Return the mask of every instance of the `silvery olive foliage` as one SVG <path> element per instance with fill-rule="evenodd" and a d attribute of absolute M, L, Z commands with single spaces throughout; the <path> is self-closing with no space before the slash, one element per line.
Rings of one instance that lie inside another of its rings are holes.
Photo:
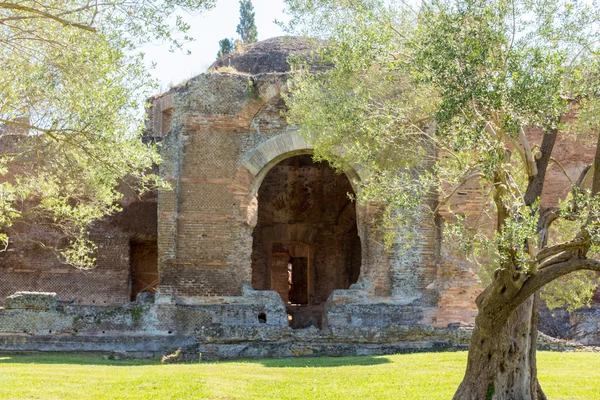
<path fill-rule="evenodd" d="M 18 131 L 26 135 L 15 146 L 5 135 L 0 160 L 0 172 L 3 176 L 0 185 L 0 239 L 6 247 L 12 235 L 16 235 L 15 222 L 49 226 L 64 235 L 59 244 L 39 241 L 43 245 L 54 249 L 62 260 L 79 268 L 93 268 L 95 246 L 87 234 L 90 223 L 119 210 L 118 202 L 126 185 L 140 194 L 162 184 L 152 172 L 152 167 L 161 161 L 154 145 L 142 144 L 141 135 L 144 122 L 141 110 L 155 83 L 144 66 L 143 55 L 136 49 L 148 42 L 169 42 L 172 49 L 180 48 L 189 38 L 185 34 L 189 27 L 180 16 L 183 10 L 198 12 L 211 7 L 214 2 L 209 0 L 112 0 L 104 1 L 82 0 L 23 0 L 0 2 L 0 131 Z"/>
<path fill-rule="evenodd" d="M 328 45 L 315 52 L 313 60 L 295 60 L 288 105 L 290 122 L 298 125 L 301 134 L 315 146 L 315 158 L 328 160 L 340 170 L 356 168 L 361 177 L 358 201 L 383 204 L 380 225 L 384 227 L 386 241 L 410 246 L 420 239 L 419 227 L 426 223 L 444 224 L 445 248 L 479 263 L 481 276 L 487 285 L 502 271 L 514 278 L 516 292 L 543 269 L 573 255 L 559 272 L 547 270 L 524 288 L 548 285 L 545 294 L 551 307 L 569 301 L 572 307 L 588 303 L 595 284 L 595 273 L 572 273 L 577 260 L 591 258 L 600 241 L 598 199 L 592 188 L 594 168 L 587 169 L 587 177 L 570 177 L 572 194 L 557 207 L 542 207 L 538 198 L 530 195 L 544 180 L 537 164 L 545 158 L 539 143 L 532 143 L 525 132 L 537 130 L 547 135 L 569 136 L 597 144 L 600 119 L 600 5 L 595 1 L 537 0 L 424 0 L 417 2 L 390 0 L 285 0 L 292 21 L 287 25 L 288 31 L 327 40 Z M 469 214 L 452 209 L 453 199 L 465 185 L 477 185 L 483 201 L 479 210 Z"/>

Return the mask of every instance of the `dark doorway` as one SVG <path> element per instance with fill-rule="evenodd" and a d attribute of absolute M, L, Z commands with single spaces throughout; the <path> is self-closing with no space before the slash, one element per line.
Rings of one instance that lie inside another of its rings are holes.
<path fill-rule="evenodd" d="M 156 240 L 140 241 L 131 240 L 130 245 L 131 286 L 131 301 L 135 301 L 138 294 L 144 292 L 155 293 L 158 283 L 158 252 Z"/>
<path fill-rule="evenodd" d="M 304 305 L 308 304 L 308 257 L 294 257 L 290 259 L 288 268 L 289 270 L 289 276 L 288 280 L 290 285 L 289 294 L 289 300 L 290 304 L 299 305 Z"/>

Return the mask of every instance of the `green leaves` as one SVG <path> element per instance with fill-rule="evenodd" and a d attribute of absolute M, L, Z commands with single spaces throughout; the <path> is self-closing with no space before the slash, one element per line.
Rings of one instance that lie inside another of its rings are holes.
<path fill-rule="evenodd" d="M 12 156 L 1 160 L 0 171 L 4 176 L 0 188 L 0 240 L 5 243 L 8 234 L 15 234 L 13 227 L 15 219 L 48 227 L 64 236 L 66 245 L 47 242 L 42 244 L 56 248 L 63 260 L 79 268 L 89 268 L 94 265 L 93 246 L 88 235 L 88 228 L 91 223 L 119 210 L 118 202 L 126 189 L 141 194 L 163 184 L 151 170 L 160 160 L 155 147 L 141 143 L 144 115 L 141 111 L 150 92 L 155 86 L 143 63 L 142 54 L 136 54 L 135 47 L 151 40 L 167 41 L 176 49 L 189 27 L 178 17 L 172 25 L 169 18 L 180 6 L 192 11 L 201 11 L 215 4 L 209 0 L 112 1 L 101 3 L 73 0 L 48 0 L 43 2 L 24 0 L 14 4 L 0 3 L 0 129 L 14 127 L 26 135 L 17 141 L 9 136 L 0 137 L 4 148 Z"/>
<path fill-rule="evenodd" d="M 580 307 L 586 306 L 590 306 L 594 291 L 598 285 L 597 274 L 591 271 L 578 271 L 555 280 L 546 285 L 541 292 L 541 296 L 545 301 L 548 308 L 551 309 L 562 307 L 566 307 L 568 311 L 572 311 Z"/>
<path fill-rule="evenodd" d="M 314 145 L 316 159 L 326 159 L 339 170 L 356 169 L 361 178 L 356 184 L 362 189 L 356 194 L 361 202 L 387 203 L 391 207 L 383 208 L 380 221 L 386 243 L 403 242 L 406 247 L 418 239 L 418 227 L 423 218 L 423 202 L 432 192 L 434 178 L 427 170 L 427 162 L 431 160 L 431 146 L 425 124 L 435 104 L 436 92 L 415 85 L 399 66 L 398 54 L 402 53 L 404 46 L 394 43 L 395 33 L 389 29 L 380 29 L 382 25 L 390 24 L 393 18 L 381 4 L 372 1 L 373 9 L 364 4 L 352 3 L 351 7 L 357 6 L 354 13 L 341 11 L 348 24 L 333 25 L 336 35 L 331 38 L 328 46 L 315 54 L 318 72 L 310 71 L 315 63 L 308 65 L 299 60 L 292 64 L 296 73 L 290 81 L 291 95 L 286 99 L 290 108 L 288 116 L 290 123 L 298 125 L 301 133 Z M 389 229 L 394 225 L 403 226 L 403 230 Z"/>
<path fill-rule="evenodd" d="M 292 17 L 289 30 L 328 39 L 328 46 L 318 53 L 321 68 L 297 62 L 288 100 L 290 122 L 298 125 L 301 133 L 315 146 L 315 157 L 327 159 L 341 170 L 359 165 L 360 179 L 357 199 L 387 205 L 379 222 L 385 228 L 387 242 L 418 240 L 420 223 L 439 212 L 448 220 L 446 240 L 490 268 L 481 270 L 491 280 L 494 268 L 507 268 L 519 276 L 536 274 L 534 258 L 538 244 L 540 206 L 525 204 L 524 194 L 538 173 L 536 162 L 542 155 L 524 132 L 537 128 L 549 134 L 562 128 L 578 136 L 595 140 L 600 130 L 600 55 L 600 8 L 594 3 L 562 0 L 426 0 L 414 5 L 404 1 L 351 0 L 287 0 L 288 10 Z M 597 219 L 594 200 L 576 206 L 578 225 L 596 244 L 600 239 L 591 221 Z M 461 210 L 453 204 L 459 191 L 479 195 L 478 209 Z M 566 123 L 564 117 L 576 108 L 580 115 L 575 123 Z M 573 287 L 589 288 L 582 279 Z"/>
<path fill-rule="evenodd" d="M 257 29 L 255 23 L 255 17 L 254 8 L 252 4 L 251 0 L 239 0 L 240 8 L 240 21 L 235 31 L 239 34 L 243 44 L 245 45 L 253 43 L 257 41 Z"/>

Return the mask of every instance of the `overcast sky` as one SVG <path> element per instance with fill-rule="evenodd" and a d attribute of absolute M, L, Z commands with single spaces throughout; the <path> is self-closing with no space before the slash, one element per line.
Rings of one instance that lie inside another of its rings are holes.
<path fill-rule="evenodd" d="M 217 4 L 214 9 L 196 16 L 184 15 L 184 19 L 191 25 L 189 33 L 195 40 L 184 47 L 193 53 L 187 56 L 184 52 L 169 53 L 169 45 L 158 46 L 154 45 L 145 46 L 142 50 L 148 63 L 156 62 L 156 68 L 151 72 L 160 82 L 163 92 L 169 87 L 204 72 L 216 58 L 219 40 L 227 37 L 232 38 L 237 38 L 236 28 L 239 21 L 239 0 L 217 0 Z M 284 8 L 283 0 L 253 0 L 258 36 L 258 40 L 284 35 L 284 32 L 272 21 L 276 20 L 286 20 L 286 16 L 282 12 Z"/>

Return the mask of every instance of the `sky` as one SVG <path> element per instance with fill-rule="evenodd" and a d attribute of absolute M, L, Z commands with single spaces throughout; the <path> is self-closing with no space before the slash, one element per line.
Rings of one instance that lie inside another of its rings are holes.
<path fill-rule="evenodd" d="M 185 20 L 191 27 L 188 34 L 196 40 L 185 45 L 185 50 L 190 50 L 192 54 L 188 56 L 185 51 L 177 51 L 170 53 L 168 44 L 160 45 L 148 44 L 142 50 L 145 54 L 145 59 L 149 66 L 154 62 L 156 66 L 152 71 L 153 76 L 159 81 L 160 87 L 156 93 L 164 92 L 170 87 L 206 71 L 209 66 L 215 61 L 218 50 L 218 41 L 224 38 L 237 38 L 236 28 L 239 21 L 239 0 L 217 0 L 216 5 L 212 10 L 196 15 L 182 14 Z M 283 0 L 253 0 L 255 15 L 255 21 L 258 33 L 258 40 L 285 35 L 280 27 L 273 22 L 275 19 L 286 21 L 287 17 L 283 14 L 284 6 Z"/>

